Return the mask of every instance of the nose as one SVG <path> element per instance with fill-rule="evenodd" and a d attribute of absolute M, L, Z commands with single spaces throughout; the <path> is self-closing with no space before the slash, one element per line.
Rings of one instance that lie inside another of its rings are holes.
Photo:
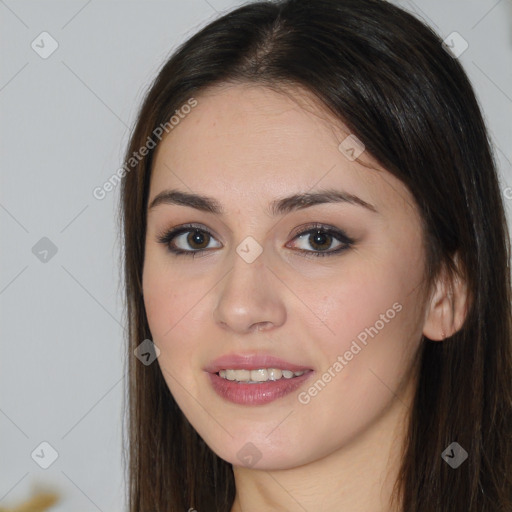
<path fill-rule="evenodd" d="M 213 313 L 214 320 L 222 328 L 240 334 L 261 330 L 267 331 L 282 325 L 286 319 L 286 310 L 282 294 L 284 293 L 283 286 L 271 271 L 265 266 L 262 255 L 252 263 L 248 263 L 237 255 L 232 268 L 218 286 L 218 298 Z"/>

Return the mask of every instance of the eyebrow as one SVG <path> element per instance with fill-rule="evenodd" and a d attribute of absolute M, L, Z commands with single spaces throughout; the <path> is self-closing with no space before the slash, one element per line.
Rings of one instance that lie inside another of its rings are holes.
<path fill-rule="evenodd" d="M 335 203 L 347 203 L 363 207 L 375 213 L 379 213 L 374 206 L 355 195 L 334 189 L 322 190 L 323 191 L 301 193 L 278 199 L 271 202 L 267 211 L 272 216 L 284 215 L 292 211 L 311 207 L 318 204 Z M 187 206 L 198 210 L 217 215 L 224 215 L 225 213 L 220 203 L 214 198 L 203 195 L 176 190 L 162 190 L 151 202 L 148 208 L 150 210 L 162 204 Z"/>

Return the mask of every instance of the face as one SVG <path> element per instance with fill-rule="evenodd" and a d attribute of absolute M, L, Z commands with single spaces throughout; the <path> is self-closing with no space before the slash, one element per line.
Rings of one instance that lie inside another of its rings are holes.
<path fill-rule="evenodd" d="M 169 389 L 187 419 L 216 454 L 234 465 L 267 469 L 290 468 L 314 461 L 348 446 L 384 417 L 399 390 L 409 382 L 413 356 L 418 350 L 424 318 L 422 285 L 425 263 L 419 215 L 408 189 L 355 143 L 341 122 L 328 116 L 304 91 L 296 90 L 293 99 L 260 86 L 234 86 L 211 89 L 195 97 L 198 103 L 162 141 L 155 157 L 150 187 L 143 279 L 144 302 L 152 337 L 161 353 L 157 360 Z M 207 196 L 213 204 L 206 204 L 190 196 Z M 285 199 L 306 194 L 301 200 Z"/>

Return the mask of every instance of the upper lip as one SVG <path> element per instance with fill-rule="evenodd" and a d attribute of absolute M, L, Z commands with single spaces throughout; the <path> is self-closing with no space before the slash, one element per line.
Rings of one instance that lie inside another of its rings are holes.
<path fill-rule="evenodd" d="M 292 363 L 280 358 L 269 355 L 261 354 L 240 354 L 232 353 L 221 356 L 210 363 L 204 370 L 210 373 L 216 373 L 223 369 L 239 369 L 254 370 L 268 368 L 274 368 L 286 370 L 290 370 L 295 372 L 312 369 L 309 367 Z"/>

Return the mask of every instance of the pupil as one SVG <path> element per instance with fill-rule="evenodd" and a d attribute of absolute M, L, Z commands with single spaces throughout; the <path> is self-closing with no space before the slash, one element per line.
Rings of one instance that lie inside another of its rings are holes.
<path fill-rule="evenodd" d="M 197 230 L 190 233 L 187 238 L 191 246 L 195 245 L 199 245 L 199 246 L 203 245 L 207 246 L 209 244 L 205 243 L 205 234 Z"/>

